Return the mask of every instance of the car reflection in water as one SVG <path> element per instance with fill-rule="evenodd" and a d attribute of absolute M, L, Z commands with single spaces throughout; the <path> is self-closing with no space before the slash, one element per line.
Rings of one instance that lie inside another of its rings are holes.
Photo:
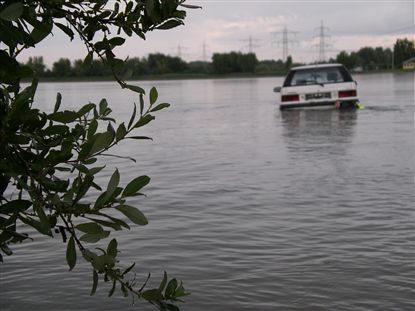
<path fill-rule="evenodd" d="M 294 158 L 307 156 L 308 157 L 329 157 L 333 155 L 344 157 L 355 133 L 355 126 L 357 122 L 357 112 L 354 110 L 341 111 L 337 110 L 290 110 L 286 111 L 280 111 L 283 127 L 283 137 L 288 150 Z"/>

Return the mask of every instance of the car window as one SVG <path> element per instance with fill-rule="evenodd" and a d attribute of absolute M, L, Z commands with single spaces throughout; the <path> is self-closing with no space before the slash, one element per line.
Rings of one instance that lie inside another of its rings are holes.
<path fill-rule="evenodd" d="M 321 68 L 314 68 L 294 70 L 287 77 L 284 86 L 297 86 L 312 85 L 321 84 L 336 83 L 347 82 L 352 81 L 351 77 L 344 68 L 340 67 L 325 67 Z"/>

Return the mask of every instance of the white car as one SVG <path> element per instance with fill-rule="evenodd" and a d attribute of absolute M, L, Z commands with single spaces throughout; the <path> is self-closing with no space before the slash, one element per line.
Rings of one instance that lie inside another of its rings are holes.
<path fill-rule="evenodd" d="M 280 92 L 281 96 L 280 110 L 299 108 L 335 108 L 339 109 L 350 108 L 357 108 L 358 104 L 357 89 L 357 82 L 353 80 L 350 74 L 342 64 L 317 64 L 313 65 L 303 66 L 292 68 L 286 77 L 282 87 L 273 88 L 275 92 Z"/>

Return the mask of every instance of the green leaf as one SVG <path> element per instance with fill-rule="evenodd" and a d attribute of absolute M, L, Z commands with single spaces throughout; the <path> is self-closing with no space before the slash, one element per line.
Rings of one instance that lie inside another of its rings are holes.
<path fill-rule="evenodd" d="M 144 108 L 144 99 L 143 94 L 141 94 L 139 95 L 140 107 L 140 116 L 144 115 L 143 114 Z"/>
<path fill-rule="evenodd" d="M 152 87 L 150 91 L 149 100 L 150 98 L 150 105 L 152 105 L 157 101 L 158 95 L 157 89 L 154 87 Z"/>
<path fill-rule="evenodd" d="M 96 134 L 96 138 L 90 150 L 88 155 L 92 155 L 108 147 L 112 142 L 114 138 L 114 134 L 109 131 L 105 132 Z"/>
<path fill-rule="evenodd" d="M 174 298 L 179 298 L 185 296 L 189 295 L 187 294 L 183 286 L 182 281 L 179 286 L 177 288 L 174 294 Z"/>
<path fill-rule="evenodd" d="M 92 63 L 93 57 L 93 53 L 91 52 L 89 53 L 88 53 L 83 62 L 83 66 L 88 67 L 90 67 Z"/>
<path fill-rule="evenodd" d="M 98 123 L 96 119 L 92 119 L 88 127 L 88 131 L 87 138 L 89 139 L 95 134 L 98 127 Z"/>
<path fill-rule="evenodd" d="M 2 19 L 8 21 L 15 21 L 23 14 L 23 10 L 24 8 L 23 3 L 19 2 L 16 2 L 11 4 L 5 8 L 0 12 L 0 19 Z"/>
<path fill-rule="evenodd" d="M 95 294 L 97 288 L 98 282 L 98 274 L 94 269 L 93 271 L 93 283 L 90 295 L 91 295 L 91 296 Z"/>
<path fill-rule="evenodd" d="M 1 214 L 18 213 L 22 212 L 28 209 L 32 204 L 32 202 L 27 200 L 14 200 L 1 205 L 0 208 L 0 212 Z"/>
<path fill-rule="evenodd" d="M 128 129 L 130 129 L 135 119 L 136 115 L 136 110 L 137 108 L 135 103 L 134 102 L 134 107 L 132 115 L 128 124 Z"/>
<path fill-rule="evenodd" d="M 145 94 L 145 90 L 142 88 L 138 86 L 127 84 L 125 84 L 125 86 L 126 88 L 131 90 L 132 91 L 137 92 L 135 93 Z"/>
<path fill-rule="evenodd" d="M 106 50 L 108 47 L 108 41 L 106 40 L 102 40 L 104 41 L 99 41 L 94 44 L 95 49 L 98 51 Z"/>
<path fill-rule="evenodd" d="M 106 267 L 110 267 L 114 265 L 115 261 L 116 262 L 114 257 L 104 254 L 103 255 L 95 257 L 92 263 L 94 268 L 99 272 L 102 272 Z"/>
<path fill-rule="evenodd" d="M 102 167 L 95 167 L 90 169 L 89 172 L 91 175 L 94 175 L 98 173 L 103 169 L 106 167 L 104 166 L 100 166 Z"/>
<path fill-rule="evenodd" d="M 165 297 L 167 298 L 172 297 L 176 290 L 177 286 L 177 281 L 176 279 L 172 279 L 168 284 L 166 289 L 165 292 Z"/>
<path fill-rule="evenodd" d="M 39 219 L 40 223 L 40 227 L 41 231 L 40 232 L 46 235 L 52 236 L 51 228 L 50 225 L 48 217 L 47 217 L 44 209 L 45 207 L 38 204 L 34 204 L 33 207 Z"/>
<path fill-rule="evenodd" d="M 122 205 L 115 208 L 122 213 L 134 223 L 140 225 L 145 225 L 149 223 L 143 213 L 136 208 L 131 206 L 126 205 Z"/>
<path fill-rule="evenodd" d="M 122 188 L 120 187 L 116 187 L 115 189 L 111 190 L 108 191 L 108 190 L 105 191 L 100 194 L 95 202 L 94 206 L 94 210 L 97 210 L 104 207 L 108 202 L 112 202 L 116 200 L 116 197 L 122 192 Z"/>
<path fill-rule="evenodd" d="M 39 232 L 43 234 L 48 235 L 48 231 L 45 231 L 41 223 L 38 221 L 30 217 L 24 217 L 20 215 L 19 214 L 19 219 L 24 223 L 32 227 L 38 231 Z"/>
<path fill-rule="evenodd" d="M 44 130 L 43 134 L 47 136 L 60 135 L 64 135 L 68 130 L 69 132 L 69 127 L 65 125 L 51 125 L 53 126 L 49 126 Z"/>
<path fill-rule="evenodd" d="M 95 222 L 101 225 L 102 226 L 108 227 L 113 229 L 117 231 L 118 231 L 122 230 L 121 225 L 114 222 L 111 222 L 99 219 L 88 217 L 86 217 L 86 218 Z"/>
<path fill-rule="evenodd" d="M 116 282 L 114 279 L 112 287 L 108 295 L 108 297 L 111 297 L 113 294 L 115 290 L 116 286 Z"/>
<path fill-rule="evenodd" d="M 171 19 L 156 27 L 157 28 L 155 29 L 166 30 L 177 27 L 177 26 L 185 24 L 183 22 L 183 21 L 175 19 Z"/>
<path fill-rule="evenodd" d="M 125 138 L 129 139 L 142 140 L 154 140 L 150 137 L 144 136 L 130 136 Z"/>
<path fill-rule="evenodd" d="M 199 9 L 200 7 L 200 9 L 203 7 L 199 6 L 186 4 L 180 3 L 179 5 L 186 8 L 193 9 Z"/>
<path fill-rule="evenodd" d="M 118 127 L 116 133 L 116 140 L 117 142 L 124 138 L 127 133 L 127 130 L 124 124 L 125 123 L 121 123 Z"/>
<path fill-rule="evenodd" d="M 142 296 L 145 300 L 150 301 L 158 301 L 163 299 L 163 296 L 161 292 L 157 289 L 151 289 L 144 291 L 142 294 Z"/>
<path fill-rule="evenodd" d="M 162 103 L 158 105 L 150 110 L 150 112 L 153 112 L 158 111 L 165 108 L 170 107 L 170 104 L 166 103 Z"/>
<path fill-rule="evenodd" d="M 90 234 L 100 234 L 105 231 L 103 229 L 99 224 L 98 224 L 94 222 L 89 222 L 91 223 L 85 223 L 75 226 L 75 228 L 85 233 Z"/>
<path fill-rule="evenodd" d="M 146 6 L 146 11 L 148 16 L 153 16 L 154 8 L 154 0 L 146 0 L 145 3 L 146 3 L 145 8 Z"/>
<path fill-rule="evenodd" d="M 82 255 L 85 259 L 87 261 L 92 263 L 92 262 L 96 260 L 97 257 L 98 259 L 98 256 L 93 252 L 87 249 L 83 249 L 82 251 Z"/>
<path fill-rule="evenodd" d="M 96 105 L 92 103 L 90 103 L 85 105 L 78 111 L 78 115 L 81 116 L 85 115 L 86 114 L 90 111 L 96 107 Z"/>
<path fill-rule="evenodd" d="M 124 64 L 125 64 L 123 60 L 116 58 L 109 58 L 108 60 L 112 68 L 113 67 L 119 69 L 123 68 Z"/>
<path fill-rule="evenodd" d="M 55 22 L 55 25 L 62 30 L 65 34 L 69 36 L 72 41 L 74 38 L 74 32 L 68 27 L 60 23 Z"/>
<path fill-rule="evenodd" d="M 142 127 L 143 126 L 147 124 L 153 120 L 155 119 L 155 117 L 149 114 L 142 116 L 134 126 L 134 128 Z"/>
<path fill-rule="evenodd" d="M 104 114 L 108 107 L 108 103 L 106 99 L 105 98 L 101 100 L 99 104 L 99 113 L 100 115 L 104 115 Z"/>
<path fill-rule="evenodd" d="M 118 186 L 119 184 L 120 179 L 120 175 L 118 169 L 116 169 L 110 179 L 107 188 L 107 192 L 108 196 L 112 196 L 112 195 Z"/>
<path fill-rule="evenodd" d="M 7 256 L 11 256 L 13 253 L 10 249 L 7 244 L 1 244 L 0 248 Z M 1 262 L 3 262 L 2 257 L 0 261 Z"/>
<path fill-rule="evenodd" d="M 55 112 L 51 114 L 48 115 L 48 119 L 56 122 L 65 123 L 71 123 L 78 119 L 81 116 L 77 113 L 78 112 L 65 110 L 66 111 Z"/>
<path fill-rule="evenodd" d="M 57 93 L 56 102 L 54 108 L 54 113 L 56 113 L 59 109 L 61 104 L 62 98 L 61 92 L 60 94 L 59 92 Z"/>
<path fill-rule="evenodd" d="M 75 199 L 74 202 L 77 202 L 83 198 L 93 184 L 94 176 L 89 174 L 85 176 L 85 177 L 80 183 L 79 188 L 75 191 L 77 194 Z"/>
<path fill-rule="evenodd" d="M 122 274 L 122 276 L 126 275 L 127 274 L 134 268 L 135 264 L 134 262 L 133 264 L 128 267 Z"/>
<path fill-rule="evenodd" d="M 98 213 L 96 214 L 107 218 L 114 222 L 116 224 L 129 230 L 130 228 L 130 227 L 127 223 L 120 219 L 113 217 L 112 216 L 101 213 Z"/>
<path fill-rule="evenodd" d="M 124 38 L 120 37 L 114 37 L 109 40 L 109 43 L 114 46 L 120 46 L 124 44 L 125 40 Z"/>
<path fill-rule="evenodd" d="M 125 188 L 122 194 L 122 197 L 133 196 L 140 190 L 150 182 L 150 178 L 148 176 L 144 175 L 139 177 L 138 177 L 133 180 L 130 182 L 128 184 Z"/>
<path fill-rule="evenodd" d="M 176 305 L 170 304 L 166 304 L 166 307 L 167 311 L 180 311 L 180 310 Z"/>
<path fill-rule="evenodd" d="M 108 245 L 107 250 L 107 254 L 115 258 L 118 252 L 117 248 L 118 244 L 116 239 L 112 239 Z"/>
<path fill-rule="evenodd" d="M 159 287 L 159 291 L 162 292 L 163 292 L 167 283 L 168 277 L 166 271 L 164 271 L 164 275 Z"/>
<path fill-rule="evenodd" d="M 33 40 L 35 44 L 40 42 L 45 38 L 51 33 L 53 27 L 53 23 L 52 20 L 46 19 L 45 19 L 40 22 L 36 22 L 32 31 L 30 34 L 30 36 Z"/>
<path fill-rule="evenodd" d="M 66 256 L 67 262 L 69 266 L 69 270 L 71 270 L 75 267 L 76 263 L 76 253 L 75 242 L 73 236 L 71 236 L 68 242 L 66 253 Z"/>
<path fill-rule="evenodd" d="M 102 239 L 103 239 L 109 236 L 110 232 L 111 231 L 103 231 L 102 233 L 98 234 L 90 234 L 88 233 L 81 236 L 80 239 L 82 241 L 90 243 L 95 243 Z"/>

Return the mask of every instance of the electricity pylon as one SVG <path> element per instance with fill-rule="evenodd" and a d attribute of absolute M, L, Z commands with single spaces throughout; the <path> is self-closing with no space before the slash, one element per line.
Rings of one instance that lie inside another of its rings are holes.
<path fill-rule="evenodd" d="M 260 46 L 260 45 L 255 44 L 254 42 L 260 41 L 258 39 L 252 38 L 251 34 L 248 38 L 249 39 L 244 39 L 241 41 L 248 41 L 248 45 L 247 43 L 249 53 L 254 53 L 254 49 Z"/>
<path fill-rule="evenodd" d="M 203 62 L 207 62 L 207 55 L 208 45 L 204 42 L 203 41 L 202 48 L 202 58 Z"/>
<path fill-rule="evenodd" d="M 326 38 L 327 38 L 331 37 L 325 33 L 329 31 L 329 28 L 325 27 L 324 28 L 323 20 L 321 20 L 321 24 L 319 28 L 314 29 L 319 31 L 319 35 L 317 36 L 319 39 L 318 47 L 319 49 L 319 54 L 318 61 L 321 62 L 325 62 L 326 60 L 326 48 L 330 46 L 330 44 L 327 44 Z"/>
<path fill-rule="evenodd" d="M 299 32 L 295 31 L 288 30 L 286 26 L 284 24 L 284 27 L 282 31 L 278 32 L 273 32 L 274 36 L 278 35 L 282 35 L 282 37 L 280 40 L 272 41 L 272 43 L 275 42 L 279 45 L 281 44 L 282 46 L 282 61 L 286 61 L 288 56 L 289 56 L 288 48 L 289 44 L 299 43 L 297 42 L 299 41 L 289 39 L 289 35 L 292 34 L 296 35 Z"/>

